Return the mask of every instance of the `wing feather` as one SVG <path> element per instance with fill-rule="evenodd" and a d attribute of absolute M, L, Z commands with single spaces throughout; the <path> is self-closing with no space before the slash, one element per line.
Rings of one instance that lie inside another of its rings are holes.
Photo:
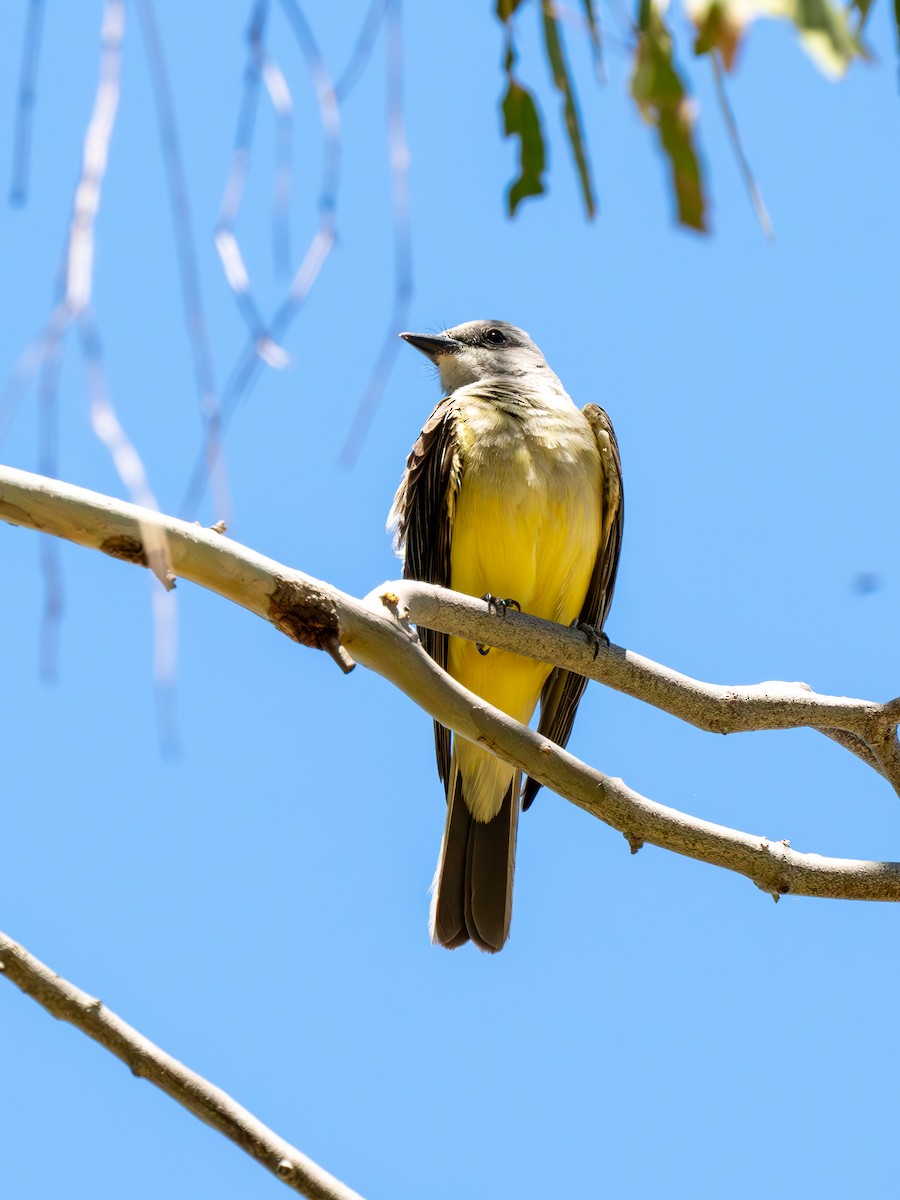
<path fill-rule="evenodd" d="M 396 547 L 404 558 L 403 577 L 449 587 L 452 520 L 461 477 L 453 404 L 448 396 L 438 404 L 423 428 L 407 459 L 406 470 L 395 498 L 390 520 L 396 527 Z M 435 721 L 434 732 L 438 773 L 446 789 L 450 774 L 451 732 Z M 447 665 L 447 635 L 421 627 L 418 634 L 424 648 L 443 670 Z"/>

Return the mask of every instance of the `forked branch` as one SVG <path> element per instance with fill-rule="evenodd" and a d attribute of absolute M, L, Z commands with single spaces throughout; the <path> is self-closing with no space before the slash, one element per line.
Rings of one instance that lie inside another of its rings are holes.
<path fill-rule="evenodd" d="M 822 858 L 793 851 L 786 843 L 716 825 L 656 803 L 586 764 L 464 689 L 436 666 L 419 645 L 411 621 L 487 644 L 506 647 L 593 677 L 706 729 L 722 732 L 757 729 L 816 727 L 850 747 L 900 788 L 900 752 L 897 745 L 898 699 L 885 704 L 816 694 L 802 684 L 770 683 L 735 688 L 702 683 L 613 645 L 589 645 L 583 634 L 513 612 L 499 619 L 479 601 L 420 583 L 386 583 L 362 601 L 263 556 L 213 531 L 30 473 L 0 467 L 0 519 L 46 532 L 132 562 L 145 563 L 143 530 L 150 527 L 166 537 L 172 574 L 199 584 L 262 616 L 296 641 L 327 651 L 347 671 L 355 660 L 384 676 L 448 728 L 524 769 L 532 777 L 622 832 L 634 848 L 643 841 L 744 874 L 773 896 L 789 893 L 847 899 L 900 900 L 900 864 Z"/>

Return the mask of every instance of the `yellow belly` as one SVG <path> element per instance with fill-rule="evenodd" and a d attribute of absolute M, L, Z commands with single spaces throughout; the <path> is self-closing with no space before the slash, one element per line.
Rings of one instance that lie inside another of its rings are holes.
<path fill-rule="evenodd" d="M 485 593 L 516 600 L 523 611 L 568 625 L 580 615 L 597 555 L 601 526 L 600 463 L 593 438 L 580 436 L 575 446 L 531 445 L 523 438 L 503 455 L 476 454 L 466 466 L 454 513 L 451 561 L 451 588 L 478 597 Z M 530 721 L 551 667 L 497 648 L 482 656 L 471 642 L 450 638 L 448 650 L 448 672 L 464 686 L 523 723 Z M 516 771 L 471 743 L 454 738 L 454 761 L 463 778 L 463 796 L 475 818 L 486 821 L 496 814 Z"/>

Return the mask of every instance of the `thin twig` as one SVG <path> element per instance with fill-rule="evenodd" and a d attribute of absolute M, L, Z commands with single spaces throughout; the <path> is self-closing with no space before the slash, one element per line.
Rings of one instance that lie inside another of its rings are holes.
<path fill-rule="evenodd" d="M 289 294 L 273 320 L 272 328 L 279 337 L 294 318 L 307 297 L 334 243 L 336 231 L 336 210 L 340 175 L 341 145 L 340 113 L 333 83 L 310 26 L 297 0 L 281 0 L 281 6 L 293 30 L 307 65 L 313 85 L 323 133 L 323 163 L 318 205 L 319 209 L 319 227 L 292 282 Z"/>
<path fill-rule="evenodd" d="M 94 249 L 94 232 L 111 140 L 119 104 L 122 50 L 125 22 L 124 0 L 106 0 L 102 19 L 100 72 L 93 109 L 84 140 L 81 175 L 76 189 L 71 219 L 67 256 L 65 301 L 72 320 L 90 305 L 93 281 Z"/>
<path fill-rule="evenodd" d="M 339 103 L 344 102 L 361 78 L 368 64 L 383 20 L 387 12 L 390 0 L 372 0 L 368 9 L 348 63 L 337 79 L 335 85 L 335 93 Z"/>
<path fill-rule="evenodd" d="M 39 463 L 42 471 L 56 475 L 58 428 L 58 386 L 65 334 L 71 322 L 87 309 L 91 297 L 94 257 L 94 232 L 110 143 L 118 108 L 124 16 L 123 0 L 107 0 L 102 19 L 100 68 L 93 109 L 84 140 L 81 172 L 74 196 L 68 238 L 57 279 L 54 308 L 40 347 L 39 421 L 40 425 Z M 41 676 L 46 680 L 55 679 L 57 673 L 59 624 L 62 614 L 62 571 L 57 549 L 49 545 L 42 550 L 41 559 L 45 596 L 40 645 Z"/>
<path fill-rule="evenodd" d="M 39 57 L 44 6 L 44 0 L 29 0 L 22 54 L 15 122 L 11 180 L 9 199 L 13 206 L 25 205 L 28 191 L 32 129 L 36 92 L 37 69 Z"/>
<path fill-rule="evenodd" d="M 277 274 L 288 274 L 290 267 L 289 207 L 292 185 L 293 104 L 287 81 L 277 63 L 265 50 L 265 36 L 270 10 L 270 0 L 255 0 L 246 34 L 247 59 L 231 164 L 219 211 L 215 234 L 215 244 L 229 286 L 234 294 L 240 312 L 249 330 L 257 353 L 274 368 L 286 366 L 290 357 L 272 340 L 252 290 L 249 272 L 237 234 L 237 223 L 249 169 L 256 118 L 260 83 L 264 82 L 276 116 L 276 150 L 275 195 L 273 211 L 273 248 Z"/>
<path fill-rule="evenodd" d="M 38 464 L 41 472 L 52 477 L 58 476 L 58 427 L 59 415 L 58 392 L 63 353 L 64 324 L 58 319 L 51 319 L 40 368 L 38 395 L 39 413 L 38 417 L 39 433 Z M 56 539 L 42 538 L 40 558 L 43 587 L 43 606 L 39 644 L 40 676 L 45 683 L 55 682 L 58 675 L 59 649 L 59 634 L 64 611 L 63 588 L 63 576 L 59 543 Z"/>
<path fill-rule="evenodd" d="M 312 80 L 323 132 L 323 163 L 318 202 L 319 216 L 318 227 L 294 276 L 287 294 L 277 307 L 270 322 L 259 327 L 263 332 L 253 333 L 238 357 L 223 391 L 221 407 L 223 432 L 228 425 L 238 405 L 257 377 L 262 363 L 285 366 L 285 357 L 280 345 L 284 335 L 302 308 L 335 244 L 337 228 L 336 214 L 340 172 L 341 147 L 340 114 L 332 81 L 311 29 L 297 0 L 281 0 L 281 5 L 295 34 Z M 184 514 L 193 514 L 205 488 L 209 465 L 201 453 L 190 477 L 180 509 Z M 240 256 L 231 260 L 238 280 L 247 276 Z"/>
<path fill-rule="evenodd" d="M 135 503 L 147 508 L 158 509 L 158 504 L 152 490 L 144 467 L 135 447 L 118 418 L 109 393 L 99 333 L 91 311 L 87 310 L 79 314 L 78 328 L 87 378 L 91 424 L 95 434 L 107 449 L 119 476 Z M 168 591 L 175 587 L 168 566 L 165 536 L 152 524 L 145 530 L 147 561 L 153 572 Z"/>
<path fill-rule="evenodd" d="M 215 233 L 215 242 L 227 281 L 234 294 L 239 309 L 256 343 L 265 336 L 264 320 L 252 294 L 249 275 L 236 234 L 236 223 L 244 193 L 250 160 L 264 59 L 263 41 L 270 10 L 270 0 L 255 0 L 246 34 L 247 58 L 230 168 L 222 198 Z"/>
<path fill-rule="evenodd" d="M 0 394 L 0 444 L 1 446 L 13 422 L 19 407 L 43 361 L 48 333 L 43 329 L 22 351 Z"/>
<path fill-rule="evenodd" d="M 604 84 L 608 81 L 603 58 L 603 43 L 601 39 L 599 19 L 593 5 L 592 0 L 583 1 L 584 13 L 577 12 L 568 5 L 556 1 L 553 8 L 560 23 L 576 29 L 586 37 L 590 44 L 595 73 L 598 82 Z"/>
<path fill-rule="evenodd" d="M 157 507 L 142 461 L 116 415 L 107 386 L 99 335 L 91 308 L 93 281 L 95 227 L 119 100 L 125 13 L 123 0 L 106 0 L 102 19 L 100 68 L 93 109 L 84 140 L 82 167 L 74 198 L 68 238 L 57 286 L 57 301 L 43 341 L 41 389 L 42 438 L 41 459 L 55 475 L 56 460 L 57 388 L 63 338 L 73 321 L 77 323 L 87 380 L 92 428 L 109 452 L 117 472 L 135 502 L 147 507 Z M 42 672 L 46 678 L 55 674 L 56 634 L 62 609 L 60 567 L 52 551 L 43 556 L 46 589 L 45 616 L 42 638 Z M 154 624 L 158 663 L 172 661 L 175 637 L 173 605 L 154 604 Z M 168 567 L 164 532 L 151 525 L 144 529 L 148 565 L 166 588 L 174 587 Z M 157 679 L 157 686 L 164 690 L 171 687 L 171 679 Z"/>
<path fill-rule="evenodd" d="M 273 204 L 273 263 L 276 276 L 283 278 L 289 277 L 291 261 L 290 242 L 290 205 L 292 190 L 293 103 L 289 86 L 281 69 L 273 57 L 266 55 L 262 64 L 263 79 L 275 114 L 276 128 L 276 148 L 275 181 Z"/>
<path fill-rule="evenodd" d="M 413 291 L 409 185 L 410 155 L 404 116 L 403 83 L 402 9 L 400 0 L 388 0 L 387 57 L 388 110 L 387 117 L 391 176 L 395 272 L 393 305 L 385 337 L 340 455 L 341 466 L 350 467 L 355 462 L 378 403 L 384 391 L 399 344 L 397 336 L 406 324 Z"/>
<path fill-rule="evenodd" d="M 152 0 L 135 0 L 146 51 L 157 116 L 161 149 L 167 180 L 188 339 L 193 361 L 196 388 L 206 437 L 205 456 L 214 466 L 212 478 L 215 505 L 220 516 L 227 521 L 229 512 L 228 491 L 224 459 L 220 446 L 221 418 L 202 297 L 198 264 L 192 229 L 190 205 L 177 128 L 176 113 L 165 55 L 157 24 Z"/>
<path fill-rule="evenodd" d="M 771 240 L 775 240 L 774 230 L 762 195 L 744 150 L 735 118 L 726 89 L 720 52 L 713 49 L 710 55 L 715 86 L 719 106 L 741 175 L 756 216 L 765 236 Z"/>
<path fill-rule="evenodd" d="M 224 1135 L 289 1187 L 312 1200 L 361 1200 L 360 1196 L 274 1132 L 222 1090 L 181 1063 L 111 1011 L 102 1002 L 58 975 L 4 933 L 0 933 L 0 973 L 56 1018 L 71 1024 L 121 1060 L 137 1078 L 146 1079 L 202 1121 Z"/>

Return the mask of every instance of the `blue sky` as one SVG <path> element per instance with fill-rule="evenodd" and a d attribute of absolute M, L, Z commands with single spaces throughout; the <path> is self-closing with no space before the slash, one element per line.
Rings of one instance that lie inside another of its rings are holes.
<path fill-rule="evenodd" d="M 444 816 L 428 718 L 380 679 L 294 646 L 248 614 L 185 583 L 178 586 L 177 755 L 160 752 L 155 714 L 150 583 L 143 571 L 64 545 L 65 603 L 56 684 L 39 681 L 41 590 L 38 536 L 0 526 L 3 802 L 0 806 L 0 928 L 202 1073 L 367 1197 L 709 1196 L 895 1194 L 899 913 L 889 906 L 767 898 L 744 879 L 649 847 L 633 858 L 623 837 L 545 791 L 521 823 L 513 936 L 501 956 L 443 952 L 427 942 L 427 898 Z M 592 84 L 587 46 L 569 33 L 603 215 L 584 221 L 555 98 L 523 12 L 523 74 L 537 85 L 550 138 L 550 193 L 507 222 L 502 206 L 514 150 L 499 139 L 500 35 L 485 3 L 447 7 L 407 4 L 404 73 L 410 146 L 415 330 L 498 316 L 528 328 L 578 403 L 602 402 L 617 428 L 625 470 L 627 528 L 609 637 L 656 660 L 717 683 L 801 678 L 822 691 L 884 700 L 900 692 L 897 359 L 897 78 L 886 6 L 874 12 L 871 40 L 880 61 L 854 68 L 841 86 L 823 80 L 779 25 L 754 29 L 730 90 L 778 238 L 769 245 L 753 220 L 705 72 L 696 74 L 715 235 L 704 239 L 675 229 L 657 150 L 626 96 L 627 62 L 610 47 L 608 87 Z M 338 244 L 286 342 L 293 366 L 263 375 L 228 432 L 232 535 L 261 551 L 359 595 L 399 573 L 383 524 L 407 451 L 439 394 L 422 357 L 402 347 L 355 467 L 337 461 L 390 315 L 393 269 L 383 41 L 344 109 Z M 233 1147 L 7 986 L 0 989 L 0 1193 L 12 1196 L 196 1196 L 276 1196 L 279 1185 Z M 900 803 L 870 770 L 812 731 L 716 738 L 594 684 L 582 704 L 570 749 L 662 803 L 825 855 L 900 858 Z M 95 303 L 114 400 L 164 509 L 176 511 L 199 446 L 200 427 L 147 66 L 134 10 L 128 12 L 121 105 L 98 219 Z M 27 206 L 0 210 L 3 376 L 46 319 L 95 84 L 100 4 L 47 6 Z M 212 245 L 239 99 L 248 3 L 157 6 L 176 99 L 216 380 L 222 387 L 246 335 Z M 320 136 L 305 66 L 279 11 L 270 38 L 297 105 L 292 245 L 296 256 L 315 228 Z M 89 426 L 83 369 L 71 341 L 60 385 L 60 475 L 118 496 L 124 489 Z M 280 296 L 271 256 L 273 122 L 263 101 L 240 234 L 263 307 Z M 8 170 L 25 3 L 13 4 L 0 49 L 0 169 Z M 308 13 L 331 71 L 346 63 L 365 5 L 356 2 Z M 37 400 L 31 391 L 1 449 L 5 463 L 37 468 Z"/>

